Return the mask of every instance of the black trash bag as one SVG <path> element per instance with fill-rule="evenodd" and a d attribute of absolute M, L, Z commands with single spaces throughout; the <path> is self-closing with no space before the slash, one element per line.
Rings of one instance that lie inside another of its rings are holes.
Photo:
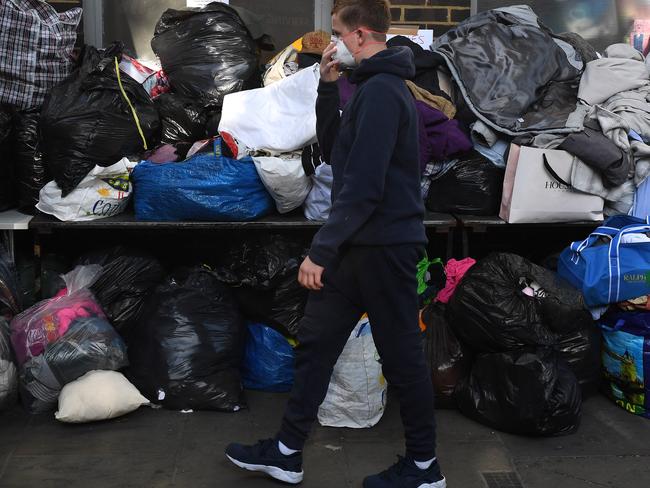
<path fill-rule="evenodd" d="M 160 59 L 164 71 L 174 92 L 194 100 L 215 101 L 220 105 L 225 95 L 248 88 L 253 88 L 254 82 L 259 76 L 259 64 L 258 45 L 236 9 L 222 3 L 212 3 L 201 9 L 166 10 L 156 25 L 154 37 L 151 42 L 152 49 Z"/>
<path fill-rule="evenodd" d="M 184 142 L 188 142 L 192 143 L 197 141 L 206 139 L 208 136 L 206 127 L 209 115 L 209 109 L 207 109 L 193 99 L 170 93 L 165 93 L 155 99 L 155 103 L 160 115 L 162 127 L 162 132 L 161 139 L 163 143 L 170 144 L 174 144 Z"/>
<path fill-rule="evenodd" d="M 600 331 L 594 324 L 590 324 L 588 327 L 565 335 L 560 338 L 555 348 L 563 359 L 567 362 L 569 366 L 577 378 L 582 390 L 582 394 L 583 398 L 596 394 L 599 389 L 601 381 L 601 335 Z"/>
<path fill-rule="evenodd" d="M 145 301 L 150 292 L 163 281 L 165 276 L 163 267 L 154 257 L 118 246 L 118 247 L 89 254 L 80 258 L 75 265 L 83 265 L 98 264 L 102 266 L 102 273 L 90 288 L 112 325 L 123 335 L 128 335 L 129 330 L 136 325 L 141 317 Z"/>
<path fill-rule="evenodd" d="M 10 343 L 10 332 L 9 325 L 4 317 L 0 316 L 0 412 L 13 406 L 16 402 L 18 397 L 18 388 L 17 390 L 18 378 L 17 369 L 14 360 Z"/>
<path fill-rule="evenodd" d="M 256 241 L 237 242 L 225 254 L 215 272 L 221 281 L 236 288 L 235 293 L 244 314 L 251 319 L 258 320 L 275 328 L 284 334 L 297 335 L 299 323 L 302 318 L 308 295 L 308 291 L 300 286 L 297 280 L 299 268 L 308 251 L 305 247 L 280 235 L 271 235 Z"/>
<path fill-rule="evenodd" d="M 266 235 L 260 239 L 239 241 L 232 243 L 219 259 L 215 273 L 222 282 L 235 287 L 245 286 L 257 289 L 270 289 L 275 288 L 288 276 L 296 274 L 304 258 L 307 254 L 307 249 L 301 244 L 282 235 Z"/>
<path fill-rule="evenodd" d="M 582 397 L 577 379 L 566 363 L 557 352 L 547 348 L 540 348 L 536 350 L 523 350 L 500 353 L 482 354 L 476 357 L 470 375 L 457 386 L 456 399 L 462 413 L 479 422 L 501 431 L 522 435 L 537 436 L 549 436 L 571 434 L 578 428 L 581 416 Z"/>
<path fill-rule="evenodd" d="M 457 288 L 449 304 L 448 317 L 450 324 L 460 340 L 477 352 L 501 352 L 519 349 L 525 346 L 551 346 L 557 343 L 560 336 L 589 327 L 593 321 L 591 315 L 585 306 L 582 294 L 552 272 L 538 266 L 522 257 L 507 253 L 495 253 L 480 261 L 469 270 Z M 526 294 L 527 289 L 533 296 Z"/>
<path fill-rule="evenodd" d="M 179 410 L 186 409 L 199 409 L 229 411 L 237 411 L 243 407 L 241 396 L 242 390 L 239 368 L 243 355 L 245 331 L 243 320 L 229 289 L 219 282 L 212 272 L 203 267 L 179 271 L 165 283 L 156 288 L 147 301 L 141 321 L 128 337 L 130 361 L 129 377 L 145 396 L 167 408 Z"/>
<path fill-rule="evenodd" d="M 469 353 L 456 337 L 445 319 L 445 308 L 443 304 L 435 303 L 425 308 L 422 312 L 422 321 L 426 325 L 425 354 L 430 367 L 435 394 L 436 408 L 457 408 L 454 396 L 454 391 L 458 383 L 468 376 L 471 366 L 471 360 Z"/>
<path fill-rule="evenodd" d="M 281 281 L 276 288 L 268 290 L 261 290 L 248 287 L 235 288 L 235 293 L 242 312 L 246 317 L 255 321 L 259 321 L 276 329 L 284 335 L 297 336 L 301 319 L 304 315 L 309 292 L 298 283 L 298 271 L 296 270 Z"/>
<path fill-rule="evenodd" d="M 13 118 L 14 127 L 13 148 L 13 155 L 15 167 L 15 174 L 17 189 L 19 210 L 25 213 L 34 214 L 36 210 L 34 206 L 38 203 L 40 190 L 50 181 L 38 144 L 39 130 L 40 108 L 19 112 L 15 112 Z"/>
<path fill-rule="evenodd" d="M 127 349 L 123 340 L 106 319 L 94 317 L 74 320 L 64 335 L 47 346 L 43 354 L 32 358 L 25 362 L 20 370 L 19 389 L 23 404 L 32 413 L 44 413 L 55 409 L 60 391 L 67 384 L 94 370 L 111 370 L 116 371 L 128 366 Z"/>
<path fill-rule="evenodd" d="M 2 176 L 0 179 L 0 211 L 4 211 L 15 207 L 16 203 L 16 194 L 14 180 L 14 164 L 10 155 L 9 147 L 10 147 L 10 136 L 12 125 L 12 117 L 10 108 L 0 105 L 0 172 Z"/>
<path fill-rule="evenodd" d="M 21 284 L 13 258 L 1 241 L 0 243 L 0 316 L 9 321 L 23 310 L 22 301 Z"/>
<path fill-rule="evenodd" d="M 137 115 L 137 122 L 127 100 L 121 92 L 116 73 L 115 59 L 120 60 L 122 55 L 122 44 L 115 43 L 101 52 L 90 46 L 85 47 L 80 67 L 66 80 L 54 88 L 47 97 L 41 113 L 41 148 L 46 166 L 61 190 L 64 197 L 72 191 L 88 173 L 97 165 L 106 167 L 114 164 L 124 157 L 139 155 L 154 147 L 159 140 L 160 126 L 158 111 L 145 89 L 131 77 L 121 71 L 120 77 L 123 88 Z M 138 122 L 143 134 L 138 130 Z"/>
<path fill-rule="evenodd" d="M 429 210 L 433 212 L 475 215 L 497 215 L 501 204 L 504 175 L 504 170 L 500 169 L 475 150 L 466 155 L 461 157 L 458 162 L 439 175 L 432 177 L 426 205 Z"/>

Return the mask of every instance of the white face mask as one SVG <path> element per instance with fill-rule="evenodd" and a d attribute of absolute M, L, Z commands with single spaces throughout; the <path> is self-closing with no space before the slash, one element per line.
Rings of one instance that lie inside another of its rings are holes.
<path fill-rule="evenodd" d="M 339 61 L 339 66 L 344 69 L 352 69 L 356 67 L 357 63 L 354 57 L 345 44 L 342 37 L 333 37 L 333 42 L 335 42 L 337 50 L 332 57 L 333 60 Z"/>

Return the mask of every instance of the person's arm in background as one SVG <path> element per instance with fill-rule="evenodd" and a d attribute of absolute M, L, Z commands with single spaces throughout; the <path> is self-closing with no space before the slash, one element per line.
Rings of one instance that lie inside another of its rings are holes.
<path fill-rule="evenodd" d="M 335 141 L 337 137 L 340 125 L 340 101 L 338 87 L 336 82 L 339 76 L 339 72 L 336 68 L 338 62 L 331 59 L 336 50 L 335 44 L 331 43 L 323 54 L 320 68 L 321 76 L 318 88 L 318 95 L 316 104 L 317 126 L 317 137 L 322 156 L 325 162 L 329 163 L 332 150 Z"/>

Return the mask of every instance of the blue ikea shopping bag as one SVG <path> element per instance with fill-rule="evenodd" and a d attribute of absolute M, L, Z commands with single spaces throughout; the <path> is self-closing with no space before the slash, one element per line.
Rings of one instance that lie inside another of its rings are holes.
<path fill-rule="evenodd" d="M 292 347 L 284 336 L 275 330 L 262 324 L 249 324 L 242 374 L 244 388 L 272 392 L 286 392 L 291 390 L 294 377 L 294 352 Z"/>
<path fill-rule="evenodd" d="M 650 242 L 626 242 L 626 236 L 650 233 L 650 219 L 645 220 L 623 215 L 619 215 L 610 218 L 599 227 L 585 240 L 574 242 L 562 252 L 558 265 L 558 274 L 582 291 L 587 306 L 599 306 L 635 298 L 650 294 Z"/>
<path fill-rule="evenodd" d="M 135 167 L 132 174 L 134 184 L 135 212 L 137 220 L 154 221 L 177 221 L 190 220 L 221 221 L 241 221 L 252 220 L 268 214 L 274 209 L 274 203 L 259 177 L 253 161 L 249 156 L 239 161 L 224 157 L 221 153 L 220 141 L 216 140 L 213 153 L 201 153 L 182 162 L 157 164 L 145 161 Z"/>

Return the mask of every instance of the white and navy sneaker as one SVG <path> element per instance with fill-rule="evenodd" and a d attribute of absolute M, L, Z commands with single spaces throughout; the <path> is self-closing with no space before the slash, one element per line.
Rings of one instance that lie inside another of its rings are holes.
<path fill-rule="evenodd" d="M 294 454 L 286 456 L 281 453 L 278 447 L 278 441 L 274 439 L 268 439 L 251 446 L 247 446 L 239 444 L 230 444 L 226 449 L 226 455 L 230 461 L 240 468 L 252 471 L 264 473 L 277 480 L 290 484 L 298 484 L 302 482 L 304 473 L 302 469 L 302 452 L 297 452 Z"/>
<path fill-rule="evenodd" d="M 413 460 L 398 456 L 399 461 L 384 472 L 366 478 L 363 483 L 363 488 L 446 488 L 446 480 L 441 473 L 437 460 L 435 460 L 429 468 L 425 470 L 418 468 Z"/>

